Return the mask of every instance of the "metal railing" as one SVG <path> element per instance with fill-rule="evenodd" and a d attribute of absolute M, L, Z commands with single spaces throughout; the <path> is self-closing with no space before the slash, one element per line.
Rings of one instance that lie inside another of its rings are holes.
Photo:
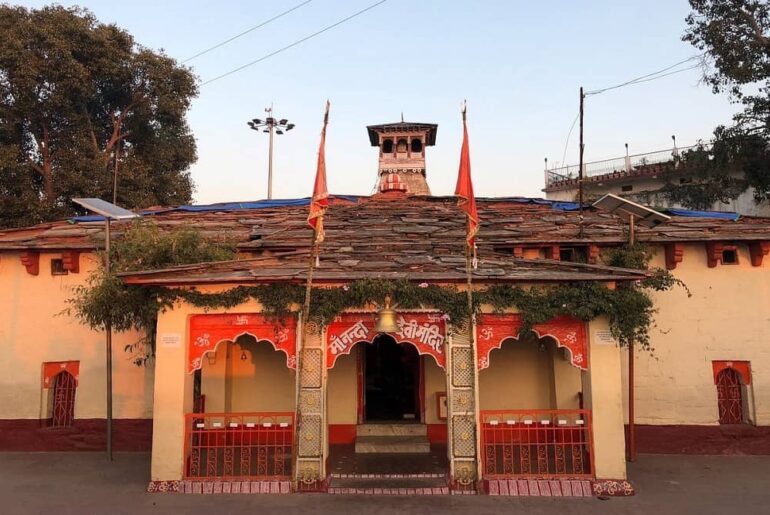
<path fill-rule="evenodd" d="M 535 478 L 558 477 L 593 477 L 593 448 L 590 410 L 481 410 L 481 417 L 483 473 L 485 478 L 501 478 L 524 477 Z"/>
<path fill-rule="evenodd" d="M 670 163 L 674 166 L 678 163 L 683 153 L 701 147 L 707 148 L 707 145 L 694 145 L 686 147 L 676 147 L 651 152 L 629 155 L 622 157 L 590 162 L 583 164 L 584 179 L 615 174 L 622 174 L 627 175 L 642 171 L 649 166 Z M 568 165 L 545 170 L 545 186 L 547 187 L 577 180 L 579 175 L 579 165 Z"/>
<path fill-rule="evenodd" d="M 293 437 L 294 431 L 294 412 L 264 412 L 260 413 L 194 413 L 185 415 L 185 479 L 284 479 L 291 478 L 294 447 Z"/>

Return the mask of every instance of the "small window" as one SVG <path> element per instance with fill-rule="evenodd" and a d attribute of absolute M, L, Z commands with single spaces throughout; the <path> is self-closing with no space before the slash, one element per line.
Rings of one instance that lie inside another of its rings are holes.
<path fill-rule="evenodd" d="M 559 257 L 560 261 L 580 263 L 587 263 L 587 249 L 584 247 L 561 247 L 559 250 Z"/>
<path fill-rule="evenodd" d="M 722 265 L 738 264 L 738 256 L 736 247 L 725 247 L 722 252 Z"/>
<path fill-rule="evenodd" d="M 75 378 L 69 371 L 63 370 L 56 375 L 53 379 L 53 395 L 50 422 L 50 427 L 54 428 L 71 427 L 74 419 L 74 407 L 76 387 L 76 382 Z"/>
<path fill-rule="evenodd" d="M 51 275 L 67 275 L 68 271 L 65 268 L 63 259 L 51 259 Z"/>
<path fill-rule="evenodd" d="M 408 144 L 406 139 L 399 139 L 397 143 L 397 147 L 396 149 L 397 153 L 406 153 L 407 151 Z"/>
<path fill-rule="evenodd" d="M 633 185 L 624 185 L 621 187 L 621 191 L 624 192 L 628 192 L 633 191 Z"/>
<path fill-rule="evenodd" d="M 560 261 L 564 261 L 571 262 L 575 261 L 575 248 L 561 248 L 559 251 L 559 257 Z"/>
<path fill-rule="evenodd" d="M 411 152 L 415 153 L 419 153 L 422 152 L 423 145 L 421 140 L 417 138 L 413 138 L 411 142 Z"/>
<path fill-rule="evenodd" d="M 387 139 L 383 141 L 382 146 L 382 152 L 388 154 L 394 153 L 393 152 L 393 140 L 389 139 Z"/>

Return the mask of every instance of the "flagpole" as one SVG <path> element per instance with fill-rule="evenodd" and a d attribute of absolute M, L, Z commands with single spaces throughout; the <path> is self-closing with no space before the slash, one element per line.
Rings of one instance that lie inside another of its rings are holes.
<path fill-rule="evenodd" d="M 326 202 L 327 196 L 325 174 L 325 159 L 324 152 L 326 129 L 328 124 L 330 103 L 327 99 L 321 138 L 314 190 L 310 205 L 310 214 L 307 220 L 313 227 L 311 250 L 309 258 L 304 302 L 302 310 L 301 325 L 301 346 L 297 354 L 297 382 L 298 386 L 302 373 L 304 349 L 310 315 L 311 298 L 313 277 L 319 254 L 319 249 L 323 234 L 323 214 L 325 210 L 325 204 L 321 207 L 320 202 Z M 299 400 L 301 388 L 299 385 L 296 389 L 295 407 L 298 415 L 295 430 L 294 442 L 298 439 L 302 419 Z M 295 470 L 298 470 L 298 458 L 295 462 Z M 315 207 L 320 208 L 320 212 L 314 212 Z M 321 183 L 323 191 L 317 191 Z M 322 174 L 322 181 L 318 181 Z M 311 223 L 311 218 L 315 223 Z M 318 202 L 319 206 L 314 205 Z"/>

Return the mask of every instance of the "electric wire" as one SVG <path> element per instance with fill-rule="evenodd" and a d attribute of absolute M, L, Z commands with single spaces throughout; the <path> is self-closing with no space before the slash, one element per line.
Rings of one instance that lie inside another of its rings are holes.
<path fill-rule="evenodd" d="M 684 71 L 699 67 L 700 64 L 668 73 L 664 73 L 692 60 L 699 59 L 706 54 L 698 54 L 651 73 L 644 75 L 616 85 L 603 88 L 586 92 L 586 96 L 599 94 L 604 92 L 639 83 L 646 82 Z"/>
<path fill-rule="evenodd" d="M 238 67 L 220 75 L 201 83 L 201 87 L 238 72 L 294 47 L 300 44 L 324 33 L 350 20 L 357 17 L 378 6 L 386 2 L 388 0 L 381 0 L 373 4 L 332 24 L 327 26 L 320 30 L 296 41 L 267 54 L 255 60 Z"/>
<path fill-rule="evenodd" d="M 186 63 L 225 45 L 278 19 L 304 6 L 313 1 L 314 0 L 307 0 L 262 22 L 240 33 L 202 51 L 182 61 L 182 63 Z"/>

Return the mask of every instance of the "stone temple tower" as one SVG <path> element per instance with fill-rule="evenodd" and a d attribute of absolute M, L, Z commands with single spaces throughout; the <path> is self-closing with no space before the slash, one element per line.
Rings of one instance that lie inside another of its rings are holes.
<path fill-rule="evenodd" d="M 425 148 L 435 144 L 437 124 L 413 123 L 403 122 L 368 126 L 367 129 L 371 145 L 379 148 L 379 156 L 378 175 L 380 180 L 378 189 L 382 192 L 383 186 L 389 176 L 395 175 L 401 184 L 406 187 L 406 193 L 410 195 L 431 195 L 430 190 L 426 181 Z"/>

